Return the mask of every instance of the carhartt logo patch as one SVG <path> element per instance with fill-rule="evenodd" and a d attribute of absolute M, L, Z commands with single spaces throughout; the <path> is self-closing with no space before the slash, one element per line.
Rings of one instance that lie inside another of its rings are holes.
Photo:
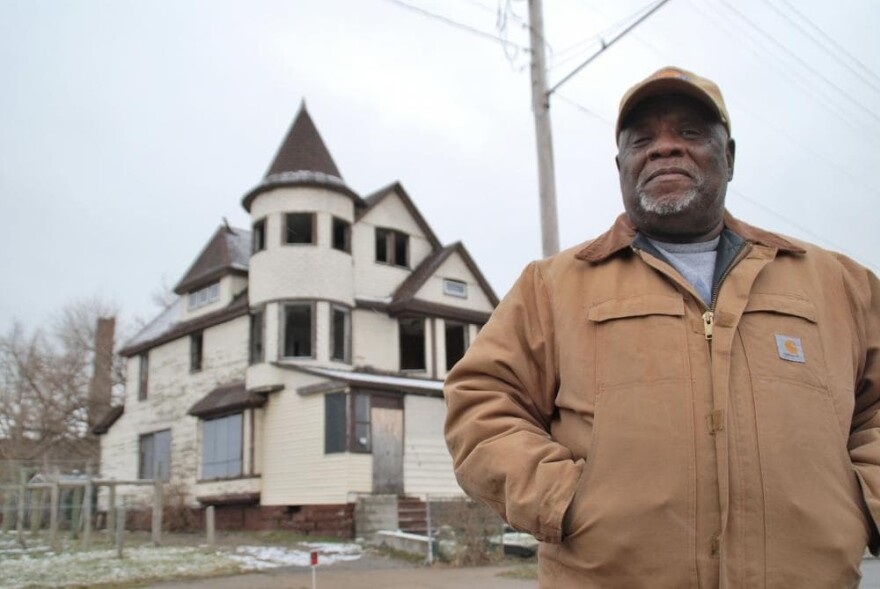
<path fill-rule="evenodd" d="M 777 334 L 775 337 L 779 356 L 781 359 L 794 362 L 805 363 L 805 358 L 800 338 Z"/>

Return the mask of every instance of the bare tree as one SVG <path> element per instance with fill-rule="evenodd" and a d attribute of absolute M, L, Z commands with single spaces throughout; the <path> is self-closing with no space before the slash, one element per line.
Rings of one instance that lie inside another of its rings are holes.
<path fill-rule="evenodd" d="M 30 332 L 17 322 L 0 339 L 0 459 L 31 461 L 47 459 L 93 459 L 97 457 L 98 443 L 89 433 L 90 402 L 90 389 L 97 350 L 95 346 L 98 318 L 115 316 L 117 310 L 99 299 L 87 299 L 67 304 L 55 318 L 48 332 L 38 329 Z M 124 363 L 114 356 L 112 379 L 117 386 L 121 385 L 124 375 Z"/>

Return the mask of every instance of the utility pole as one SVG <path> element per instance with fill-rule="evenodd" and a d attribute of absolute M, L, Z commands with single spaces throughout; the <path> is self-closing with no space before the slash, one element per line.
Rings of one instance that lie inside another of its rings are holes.
<path fill-rule="evenodd" d="M 547 257 L 559 252 L 558 221 L 552 139 L 549 109 L 549 95 L 547 87 L 545 57 L 542 0 L 529 0 L 530 45 L 531 49 L 532 110 L 534 114 L 538 160 L 538 170 L 543 256 Z"/>
<path fill-rule="evenodd" d="M 531 51 L 532 108 L 535 120 L 542 236 L 542 249 L 544 258 L 559 252 L 558 220 L 551 124 L 549 112 L 551 94 L 595 59 L 602 53 L 668 2 L 670 0 L 658 0 L 654 5 L 620 33 L 609 41 L 602 40 L 601 48 L 594 54 L 549 89 L 547 84 L 542 0 L 529 0 L 530 47 Z"/>

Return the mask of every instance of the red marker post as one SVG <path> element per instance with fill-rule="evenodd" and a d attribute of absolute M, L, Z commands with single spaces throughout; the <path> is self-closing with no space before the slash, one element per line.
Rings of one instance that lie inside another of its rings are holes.
<path fill-rule="evenodd" d="M 318 550 L 312 550 L 310 554 L 310 560 L 312 572 L 312 589 L 316 589 L 316 570 L 318 563 Z"/>

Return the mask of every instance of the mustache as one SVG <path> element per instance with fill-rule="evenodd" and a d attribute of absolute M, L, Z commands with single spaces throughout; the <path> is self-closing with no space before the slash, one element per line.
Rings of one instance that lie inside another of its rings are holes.
<path fill-rule="evenodd" d="M 698 169 L 688 166 L 664 166 L 650 171 L 639 180 L 638 187 L 642 187 L 653 179 L 661 175 L 668 174 L 679 174 L 687 176 L 699 183 L 702 179 L 701 175 Z"/>

